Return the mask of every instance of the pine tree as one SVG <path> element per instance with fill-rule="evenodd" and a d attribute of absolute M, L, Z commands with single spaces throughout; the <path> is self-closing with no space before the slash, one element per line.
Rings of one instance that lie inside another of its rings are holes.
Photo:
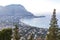
<path fill-rule="evenodd" d="M 13 39 L 14 40 L 20 40 L 19 29 L 17 25 L 15 25 L 14 32 L 13 36 L 14 34 Z"/>
<path fill-rule="evenodd" d="M 56 16 L 56 9 L 54 9 L 53 14 L 51 20 L 50 26 L 46 37 L 46 40 L 57 40 L 58 36 L 57 38 L 58 28 Z"/>

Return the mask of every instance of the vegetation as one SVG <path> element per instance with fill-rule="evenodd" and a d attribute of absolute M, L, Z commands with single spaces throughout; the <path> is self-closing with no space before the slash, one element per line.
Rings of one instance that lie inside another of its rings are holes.
<path fill-rule="evenodd" d="M 11 38 L 12 34 L 12 29 L 10 28 L 6 28 L 8 29 L 4 29 L 0 31 L 0 40 L 11 40 L 12 36 Z"/>
<path fill-rule="evenodd" d="M 47 35 L 46 40 L 58 40 L 57 33 L 58 35 L 58 28 L 56 16 L 56 9 L 54 9 L 54 10 L 51 21 L 49 29 Z"/>
<path fill-rule="evenodd" d="M 14 34 L 13 39 L 14 40 L 20 40 L 20 37 L 18 25 L 15 25 L 14 32 L 13 36 Z"/>

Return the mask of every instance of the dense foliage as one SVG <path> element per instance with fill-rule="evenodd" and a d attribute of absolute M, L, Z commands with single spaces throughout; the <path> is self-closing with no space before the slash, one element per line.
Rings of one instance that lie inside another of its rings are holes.
<path fill-rule="evenodd" d="M 8 29 L 4 29 L 0 31 L 0 40 L 11 40 L 12 36 L 12 29 L 10 28 L 6 28 Z"/>

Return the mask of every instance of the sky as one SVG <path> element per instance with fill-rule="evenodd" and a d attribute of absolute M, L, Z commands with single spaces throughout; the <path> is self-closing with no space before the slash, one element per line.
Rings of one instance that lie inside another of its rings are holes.
<path fill-rule="evenodd" d="M 37 14 L 41 14 L 45 12 L 52 12 L 54 8 L 58 11 L 56 12 L 60 12 L 60 0 L 0 0 L 0 6 L 4 6 L 12 4 L 19 4 L 23 5 L 26 9 L 36 15 Z"/>

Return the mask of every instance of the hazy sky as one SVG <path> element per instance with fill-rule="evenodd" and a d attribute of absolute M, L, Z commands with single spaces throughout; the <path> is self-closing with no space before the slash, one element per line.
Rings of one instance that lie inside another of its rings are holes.
<path fill-rule="evenodd" d="M 56 8 L 58 13 L 60 10 L 60 0 L 0 0 L 0 5 L 5 6 L 11 4 L 20 4 L 24 6 L 27 10 L 35 14 L 37 13 L 41 13 L 40 14 L 44 12 L 52 12 L 54 8 Z"/>

